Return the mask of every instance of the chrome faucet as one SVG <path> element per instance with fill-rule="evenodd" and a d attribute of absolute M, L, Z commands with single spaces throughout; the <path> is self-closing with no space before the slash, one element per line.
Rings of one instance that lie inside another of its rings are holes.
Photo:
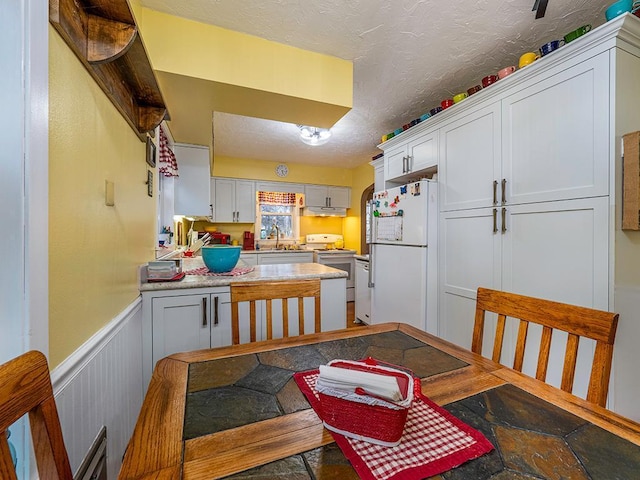
<path fill-rule="evenodd" d="M 277 251 L 279 244 L 279 240 L 280 234 L 279 236 L 280 230 L 279 232 L 279 227 L 274 223 L 272 227 L 271 233 L 273 234 L 274 229 L 275 231 L 276 239 L 276 243 L 275 247 Z"/>

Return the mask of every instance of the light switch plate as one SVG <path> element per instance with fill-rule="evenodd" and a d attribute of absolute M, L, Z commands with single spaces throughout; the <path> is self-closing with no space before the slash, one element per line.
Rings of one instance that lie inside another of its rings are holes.
<path fill-rule="evenodd" d="M 105 205 L 108 206 L 114 206 L 115 204 L 114 191 L 114 183 L 110 181 L 106 180 L 105 181 Z"/>

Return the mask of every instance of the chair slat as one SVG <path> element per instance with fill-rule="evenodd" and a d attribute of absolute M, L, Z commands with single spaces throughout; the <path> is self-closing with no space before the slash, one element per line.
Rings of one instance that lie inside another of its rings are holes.
<path fill-rule="evenodd" d="M 546 381 L 546 377 L 547 373 L 551 344 L 553 330 L 549 327 L 545 326 L 543 328 L 540 345 L 537 368 L 536 373 L 536 379 L 543 381 Z"/>
<path fill-rule="evenodd" d="M 519 323 L 518 335 L 516 343 L 516 351 L 515 349 L 513 368 L 516 370 L 521 372 L 523 367 L 524 358 L 528 328 L 529 322 L 521 320 Z"/>
<path fill-rule="evenodd" d="M 283 326 L 283 337 L 286 337 L 285 338 L 289 336 L 289 325 L 288 304 L 288 299 L 284 298 L 282 300 Z"/>
<path fill-rule="evenodd" d="M 561 384 L 561 389 L 568 392 L 571 392 L 573 388 L 579 342 L 579 336 L 569 332 L 567 340 L 564 363 Z"/>
<path fill-rule="evenodd" d="M 266 317 L 267 339 L 269 340 L 273 338 L 273 329 L 272 306 L 272 299 L 266 299 Z M 252 323 L 254 323 L 255 319 L 252 319 Z"/>
<path fill-rule="evenodd" d="M 493 361 L 499 363 L 500 361 L 504 338 L 504 334 L 506 325 L 506 319 L 505 315 L 498 315 L 496 330 L 496 334 L 494 342 L 494 347 L 493 351 L 492 356 Z"/>
<path fill-rule="evenodd" d="M 499 317 L 492 359 L 500 359 L 505 326 L 501 324 L 500 317 L 506 317 L 519 320 L 519 326 L 513 368 L 521 371 L 524 361 L 524 351 L 529 322 L 543 326 L 535 378 L 546 381 L 553 329 L 569 333 L 565 354 L 561 385 L 562 389 L 569 392 L 573 389 L 579 341 L 580 337 L 590 338 L 596 342 L 596 346 L 586 399 L 605 407 L 610 376 L 614 342 L 618 320 L 618 314 L 599 310 L 489 289 L 480 287 L 477 292 L 476 308 L 472 344 L 472 351 L 482 355 L 482 342 L 485 324 L 484 320 L 486 311 L 497 313 Z"/>

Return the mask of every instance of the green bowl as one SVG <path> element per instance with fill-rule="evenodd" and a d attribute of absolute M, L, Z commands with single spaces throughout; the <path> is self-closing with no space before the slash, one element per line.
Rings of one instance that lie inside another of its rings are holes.
<path fill-rule="evenodd" d="M 238 261 L 242 247 L 241 246 L 221 245 L 210 245 L 202 247 L 202 257 L 205 264 L 211 272 L 218 273 L 230 272 L 236 265 Z"/>

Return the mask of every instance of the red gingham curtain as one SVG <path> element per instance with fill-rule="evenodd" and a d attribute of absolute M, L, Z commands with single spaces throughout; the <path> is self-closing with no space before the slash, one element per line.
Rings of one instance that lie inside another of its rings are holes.
<path fill-rule="evenodd" d="M 296 205 L 296 193 L 269 192 L 259 191 L 258 194 L 258 201 L 260 204 L 283 205 Z"/>
<path fill-rule="evenodd" d="M 159 155 L 159 173 L 167 177 L 178 177 L 178 166 L 174 152 L 170 149 L 166 135 L 161 126 L 160 130 Z"/>

